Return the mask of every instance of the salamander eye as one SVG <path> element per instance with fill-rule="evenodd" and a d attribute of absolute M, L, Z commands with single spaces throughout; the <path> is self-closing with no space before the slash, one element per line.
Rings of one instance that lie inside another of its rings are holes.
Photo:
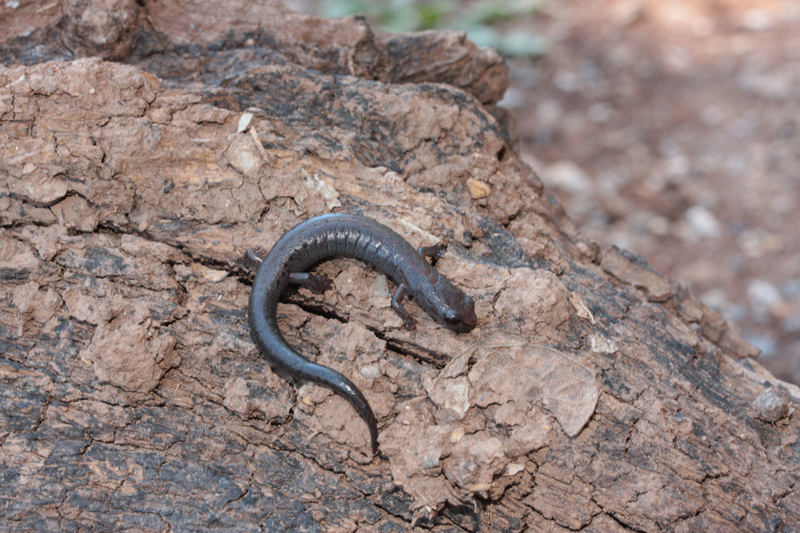
<path fill-rule="evenodd" d="M 459 321 L 459 317 L 458 312 L 454 309 L 450 308 L 444 313 L 444 317 L 447 322 L 451 323 L 455 323 Z"/>

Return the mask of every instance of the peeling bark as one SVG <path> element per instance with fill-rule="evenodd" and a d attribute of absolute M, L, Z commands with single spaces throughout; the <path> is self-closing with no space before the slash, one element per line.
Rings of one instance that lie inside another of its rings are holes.
<path fill-rule="evenodd" d="M 277 3 L 225 3 L 191 10 L 179 2 L 102 4 L 109 17 L 80 18 L 93 3 L 50 6 L 30 2 L 0 22 L 0 174 L 0 523 L 10 531 L 82 530 L 393 531 L 794 531 L 799 520 L 797 388 L 775 380 L 752 359 L 756 352 L 677 282 L 663 277 L 637 257 L 615 249 L 603 251 L 579 232 L 507 143 L 509 137 L 486 108 L 502 96 L 504 64 L 452 32 L 396 36 L 373 31 L 360 18 L 326 21 L 292 14 Z M 281 329 L 300 354 L 343 372 L 362 389 L 380 420 L 381 456 L 368 463 L 366 427 L 347 404 L 321 387 L 288 383 L 270 370 L 250 340 L 244 313 L 252 280 L 238 260 L 251 245 L 269 246 L 299 221 L 336 209 L 377 218 L 417 245 L 450 244 L 436 268 L 475 298 L 480 326 L 465 336 L 439 328 L 411 302 L 419 330 L 408 333 L 391 309 L 387 279 L 351 260 L 333 260 L 319 266 L 336 287 L 322 296 L 295 290 L 280 308 Z M 75 58 L 89 53 L 130 64 Z"/>

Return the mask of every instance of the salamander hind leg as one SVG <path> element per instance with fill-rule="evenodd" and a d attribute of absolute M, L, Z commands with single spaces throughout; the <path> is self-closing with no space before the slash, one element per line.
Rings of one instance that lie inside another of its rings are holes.
<path fill-rule="evenodd" d="M 420 247 L 416 250 L 421 256 L 431 258 L 431 262 L 434 266 L 438 259 L 443 257 L 447 248 L 447 246 L 441 243 L 439 243 L 433 246 L 424 247 Z"/>
<path fill-rule="evenodd" d="M 243 258 L 243 262 L 246 267 L 253 272 L 257 271 L 267 255 L 267 251 L 263 248 L 259 246 L 247 250 Z"/>
<path fill-rule="evenodd" d="M 295 284 L 299 284 L 306 288 L 314 294 L 321 294 L 333 288 L 333 281 L 324 274 L 317 274 L 301 272 L 302 273 L 294 273 L 290 274 L 290 281 Z"/>

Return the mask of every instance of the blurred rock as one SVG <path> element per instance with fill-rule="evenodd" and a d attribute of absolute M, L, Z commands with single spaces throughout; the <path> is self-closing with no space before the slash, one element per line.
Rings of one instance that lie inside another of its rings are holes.
<path fill-rule="evenodd" d="M 684 153 L 677 153 L 667 158 L 667 174 L 671 179 L 672 182 L 683 181 L 687 178 L 691 166 L 689 158 Z"/>
<path fill-rule="evenodd" d="M 773 306 L 779 304 L 782 300 L 780 293 L 772 284 L 764 280 L 758 279 L 754 279 L 750 284 L 748 288 L 748 296 L 752 304 L 757 305 L 763 305 L 767 307 Z"/>
<path fill-rule="evenodd" d="M 725 291 L 721 289 L 712 289 L 700 295 L 700 300 L 710 308 L 723 314 L 726 309 L 730 307 L 731 303 Z"/>
<path fill-rule="evenodd" d="M 789 412 L 788 394 L 782 389 L 778 387 L 769 387 L 757 396 L 751 407 L 754 412 L 752 413 L 755 417 L 765 421 L 774 423 L 786 416 Z"/>
<path fill-rule="evenodd" d="M 766 10 L 753 8 L 746 11 L 744 14 L 742 21 L 742 26 L 746 29 L 752 31 L 766 31 L 775 28 L 775 21 L 772 15 L 768 12 Z"/>
<path fill-rule="evenodd" d="M 750 301 L 750 305 L 754 320 L 763 323 L 767 321 L 770 317 L 770 311 L 778 306 L 783 302 L 780 293 L 777 288 L 766 280 L 756 279 L 751 281 L 747 289 L 747 294 Z"/>
<path fill-rule="evenodd" d="M 783 298 L 787 300 L 793 300 L 800 296 L 800 278 L 792 278 L 783 282 L 781 286 L 781 293 Z"/>
<path fill-rule="evenodd" d="M 611 16 L 614 23 L 623 26 L 630 24 L 642 18 L 646 15 L 646 8 L 645 3 L 641 0 L 619 0 L 612 5 L 610 9 Z"/>
<path fill-rule="evenodd" d="M 785 99 L 791 96 L 795 89 L 796 85 L 794 77 L 790 71 L 781 69 L 776 71 L 768 72 L 759 72 L 745 71 L 739 74 L 736 79 L 736 84 L 739 89 L 746 93 L 753 94 L 760 97 L 772 99 Z"/>
<path fill-rule="evenodd" d="M 583 131 L 586 125 L 586 120 L 583 112 L 579 110 L 575 110 L 568 113 L 565 117 L 563 123 L 564 130 L 567 135 L 578 135 Z"/>
<path fill-rule="evenodd" d="M 665 236 L 669 233 L 670 227 L 670 221 L 665 217 L 658 215 L 651 214 L 651 216 L 647 219 L 645 224 L 648 231 L 654 235 L 659 236 Z"/>
<path fill-rule="evenodd" d="M 578 165 L 571 161 L 559 161 L 550 165 L 543 169 L 540 176 L 543 183 L 548 187 L 566 192 L 572 194 L 589 194 L 593 189 L 593 183 L 589 177 Z"/>
<path fill-rule="evenodd" d="M 715 28 L 715 24 L 712 18 L 702 16 L 694 19 L 690 25 L 690 30 L 695 37 L 704 38 L 713 35 Z"/>
<path fill-rule="evenodd" d="M 718 105 L 714 104 L 706 105 L 701 111 L 700 116 L 702 122 L 706 125 L 710 127 L 718 126 L 722 121 L 724 117 L 724 113 Z"/>
<path fill-rule="evenodd" d="M 630 180 L 622 172 L 618 172 L 614 170 L 599 172 L 595 181 L 597 192 L 604 197 L 616 197 L 619 191 L 623 186 L 628 184 Z"/>
<path fill-rule="evenodd" d="M 552 137 L 554 132 L 557 130 L 564 115 L 563 110 L 559 102 L 554 99 L 545 99 L 536 106 L 535 117 L 536 121 L 535 132 L 535 136 L 538 142 L 544 143 L 549 142 Z"/>
<path fill-rule="evenodd" d="M 783 246 L 783 240 L 779 234 L 770 233 L 760 229 L 744 231 L 736 240 L 743 253 L 749 258 L 757 258 L 762 256 L 766 253 L 771 254 L 781 250 Z"/>
<path fill-rule="evenodd" d="M 564 93 L 575 93 L 580 87 L 580 81 L 576 72 L 560 70 L 554 75 L 553 81 L 556 87 Z"/>
<path fill-rule="evenodd" d="M 698 237 L 705 238 L 718 238 L 720 235 L 720 224 L 716 217 L 708 210 L 702 206 L 693 206 L 686 211 L 685 217 L 691 229 Z"/>
<path fill-rule="evenodd" d="M 590 121 L 597 123 L 602 123 L 606 122 L 611 118 L 613 111 L 611 107 L 606 102 L 598 102 L 590 105 L 587 115 Z"/>
<path fill-rule="evenodd" d="M 626 221 L 632 232 L 637 233 L 648 232 L 655 235 L 664 235 L 668 233 L 669 229 L 669 221 L 664 217 L 655 214 L 649 211 L 635 211 L 626 216 Z"/>
<path fill-rule="evenodd" d="M 800 314 L 796 314 L 798 315 L 793 315 L 786 318 L 781 322 L 782 329 L 788 333 L 795 333 L 800 332 Z"/>

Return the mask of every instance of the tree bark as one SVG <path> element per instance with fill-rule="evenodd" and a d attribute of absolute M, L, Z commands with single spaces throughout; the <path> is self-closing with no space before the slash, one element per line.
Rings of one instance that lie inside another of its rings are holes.
<path fill-rule="evenodd" d="M 24 3 L 0 19 L 0 209 L 0 527 L 12 531 L 93 530 L 182 531 L 795 531 L 799 522 L 797 387 L 779 382 L 751 359 L 758 353 L 679 284 L 650 269 L 645 260 L 615 248 L 603 251 L 581 234 L 512 149 L 512 135 L 493 118 L 508 79 L 502 59 L 449 31 L 394 36 L 374 31 L 360 18 L 329 21 L 293 14 L 277 3 L 221 2 L 201 8 L 180 2 L 109 3 Z M 302 289 L 289 294 L 279 314 L 283 333 L 300 354 L 345 373 L 362 389 L 379 418 L 381 454 L 370 462 L 367 429 L 350 406 L 323 388 L 286 381 L 274 374 L 250 340 L 245 311 L 252 278 L 239 261 L 249 246 L 269 247 L 297 222 L 332 210 L 363 214 L 387 224 L 417 246 L 445 242 L 450 248 L 436 268 L 476 300 L 479 327 L 462 336 L 438 327 L 412 302 L 408 307 L 419 321 L 418 331 L 405 331 L 390 307 L 386 278 L 354 261 L 332 260 L 317 267 L 335 281 L 335 289 L 319 297 Z"/>

